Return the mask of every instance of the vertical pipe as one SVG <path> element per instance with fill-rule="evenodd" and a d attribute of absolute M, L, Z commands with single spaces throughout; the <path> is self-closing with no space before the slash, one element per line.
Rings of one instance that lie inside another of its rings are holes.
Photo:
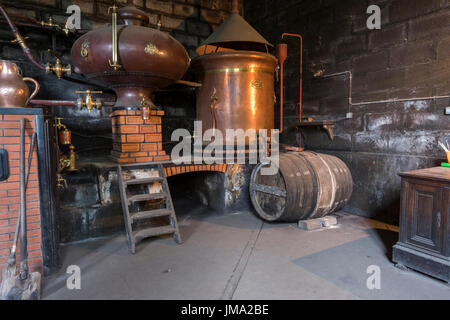
<path fill-rule="evenodd" d="M 283 132 L 283 118 L 284 96 L 284 63 L 287 57 L 287 44 L 281 44 L 277 45 L 277 56 L 279 60 L 280 68 L 280 133 Z"/>
<path fill-rule="evenodd" d="M 26 206 L 25 183 L 25 119 L 21 117 L 20 122 L 20 186 L 20 231 L 21 235 L 20 242 L 20 279 L 24 280 L 28 278 L 28 269 L 27 260 L 28 256 L 27 247 L 27 237 L 26 214 Z"/>
<path fill-rule="evenodd" d="M 111 67 L 115 70 L 117 70 L 121 68 L 121 67 L 118 63 L 118 50 L 117 29 L 117 11 L 118 7 L 114 4 L 115 5 L 109 9 L 112 9 L 112 57 L 112 61 L 109 62 Z"/>
<path fill-rule="evenodd" d="M 299 91 L 300 89 L 299 96 L 299 121 L 302 122 L 302 96 L 303 86 L 302 82 L 303 70 L 302 62 L 303 58 L 303 39 L 301 35 L 299 34 L 283 33 L 282 36 L 282 40 L 286 36 L 296 37 L 299 38 L 300 42 L 300 69 L 299 73 L 300 81 L 300 86 Z M 299 147 L 301 147 L 301 136 L 300 134 L 299 141 Z"/>
<path fill-rule="evenodd" d="M 239 14 L 239 5 L 238 0 L 232 0 L 232 11 L 230 11 L 234 14 Z"/>

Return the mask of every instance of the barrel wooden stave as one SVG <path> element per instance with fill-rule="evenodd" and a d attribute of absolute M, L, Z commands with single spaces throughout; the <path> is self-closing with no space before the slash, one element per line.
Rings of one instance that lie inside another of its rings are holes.
<path fill-rule="evenodd" d="M 267 203 L 282 203 L 284 200 L 284 206 L 279 204 L 277 214 L 270 214 L 268 205 L 259 206 L 254 203 L 258 201 L 257 192 L 251 192 L 251 199 L 259 216 L 264 219 L 270 221 L 278 221 L 291 222 L 306 219 L 310 219 L 319 218 L 344 207 L 350 198 L 353 187 L 353 183 L 350 171 L 343 161 L 336 157 L 330 155 L 311 152 L 289 152 L 280 154 L 279 163 L 279 172 L 273 176 L 266 176 L 260 180 L 269 185 L 273 185 L 275 180 L 277 185 L 285 188 L 286 194 L 286 198 L 281 200 L 278 196 L 265 195 Z M 257 171 L 251 176 L 258 176 Z M 250 184 L 252 185 L 253 179 Z"/>

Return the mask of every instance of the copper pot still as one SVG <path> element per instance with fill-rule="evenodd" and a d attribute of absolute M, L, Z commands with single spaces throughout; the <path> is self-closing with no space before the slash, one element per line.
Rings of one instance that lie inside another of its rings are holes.
<path fill-rule="evenodd" d="M 18 66 L 13 62 L 5 60 L 0 60 L 0 107 L 11 108 L 20 108 L 25 107 L 32 98 L 36 96 L 40 88 L 40 86 L 38 82 L 32 78 L 26 77 L 23 78 L 20 74 Z M 31 96 L 29 93 L 29 89 L 25 82 L 31 82 L 36 86 Z"/>
<path fill-rule="evenodd" d="M 275 71 L 278 63 L 276 58 L 270 54 L 252 51 L 229 51 L 203 55 L 194 59 L 192 65 L 202 86 L 197 92 L 197 117 L 202 123 L 203 131 L 214 128 L 221 130 L 225 136 L 226 129 L 241 129 L 245 131 L 249 129 L 266 129 L 270 130 L 274 128 L 274 106 L 275 102 L 274 81 Z"/>
<path fill-rule="evenodd" d="M 78 39 L 73 45 L 71 55 L 75 65 L 75 71 L 82 74 L 92 82 L 101 86 L 113 89 L 117 96 L 115 107 L 138 107 L 146 103 L 151 105 L 151 95 L 154 90 L 167 86 L 181 79 L 187 70 L 190 60 L 188 53 L 181 44 L 167 33 L 147 27 L 149 23 L 149 18 L 147 14 L 133 6 L 133 1 L 128 1 L 128 5 L 118 10 L 117 15 L 117 30 L 116 34 L 117 52 L 117 65 L 111 63 L 114 59 L 113 55 L 114 39 L 112 26 L 103 27 L 89 32 Z"/>

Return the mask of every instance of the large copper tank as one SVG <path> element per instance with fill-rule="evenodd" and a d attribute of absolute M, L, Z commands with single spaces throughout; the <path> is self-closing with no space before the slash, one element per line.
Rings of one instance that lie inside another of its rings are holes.
<path fill-rule="evenodd" d="M 248 51 L 225 51 L 201 56 L 194 59 L 192 65 L 202 86 L 197 92 L 197 117 L 202 123 L 203 131 L 214 127 L 221 130 L 224 135 L 227 129 L 274 129 L 274 105 L 275 101 L 274 82 L 274 75 L 278 60 L 270 54 Z"/>
<path fill-rule="evenodd" d="M 274 128 L 274 106 L 275 102 L 274 77 L 278 61 L 273 55 L 269 54 L 272 45 L 268 42 L 239 15 L 238 1 L 234 0 L 232 4 L 232 13 L 216 31 L 208 37 L 196 51 L 201 55 L 193 59 L 192 66 L 203 86 L 197 90 L 197 118 L 202 121 L 203 131 L 213 128 L 220 129 L 225 138 L 226 129 L 253 129 L 257 130 L 264 129 L 270 130 Z"/>
<path fill-rule="evenodd" d="M 118 55 L 121 68 L 115 70 L 110 64 L 112 53 L 112 31 L 111 26 L 96 29 L 80 37 L 73 45 L 71 55 L 75 65 L 75 71 L 82 74 L 96 84 L 113 89 L 117 95 L 115 107 L 134 106 L 139 106 L 143 98 L 150 100 L 151 94 L 155 89 L 167 86 L 182 78 L 189 66 L 190 58 L 184 47 L 176 40 L 167 33 L 147 27 L 149 18 L 146 13 L 133 7 L 129 0 L 129 6 L 119 9 L 118 17 L 119 24 L 117 28 Z"/>

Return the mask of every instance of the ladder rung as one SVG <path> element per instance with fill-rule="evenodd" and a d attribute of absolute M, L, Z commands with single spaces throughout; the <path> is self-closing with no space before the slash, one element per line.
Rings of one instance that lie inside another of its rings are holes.
<path fill-rule="evenodd" d="M 148 237 L 162 235 L 175 233 L 176 229 L 170 226 L 162 226 L 164 227 L 159 227 L 144 229 L 137 232 L 134 236 L 136 242 L 138 242 Z"/>
<path fill-rule="evenodd" d="M 131 215 L 131 218 L 133 221 L 138 220 L 152 218 L 166 216 L 170 215 L 172 212 L 171 210 L 165 209 L 155 209 L 157 210 L 144 211 L 136 213 Z"/>
<path fill-rule="evenodd" d="M 131 185 L 144 184 L 148 184 L 156 182 L 162 182 L 163 180 L 163 178 L 159 177 L 150 177 L 148 178 L 135 179 L 124 181 L 125 186 L 126 185 Z"/>
<path fill-rule="evenodd" d="M 151 200 L 162 199 L 166 197 L 166 194 L 164 193 L 154 193 L 152 194 L 141 194 L 133 196 L 127 199 L 129 203 L 144 201 Z"/>

